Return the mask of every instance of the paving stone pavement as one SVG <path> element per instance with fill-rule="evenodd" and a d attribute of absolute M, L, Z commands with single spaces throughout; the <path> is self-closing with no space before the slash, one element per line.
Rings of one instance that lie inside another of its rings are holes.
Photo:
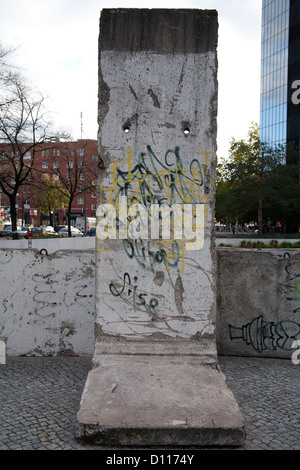
<path fill-rule="evenodd" d="M 87 374 L 91 368 L 91 357 L 8 357 L 5 365 L 0 365 L 0 450 L 93 450 L 102 448 L 78 441 L 75 436 L 76 424 L 76 416 Z M 245 445 L 235 450 L 300 450 L 300 366 L 292 365 L 292 360 L 220 356 L 219 363 L 227 378 L 228 384 L 234 394 L 244 416 L 247 435 Z"/>

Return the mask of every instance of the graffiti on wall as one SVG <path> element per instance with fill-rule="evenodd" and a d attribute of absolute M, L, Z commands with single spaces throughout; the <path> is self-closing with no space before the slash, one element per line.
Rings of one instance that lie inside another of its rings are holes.
<path fill-rule="evenodd" d="M 60 278 L 59 271 L 43 274 L 33 274 L 32 279 L 34 288 L 32 302 L 33 309 L 28 313 L 32 318 L 33 323 L 43 324 L 45 321 L 58 315 L 61 309 L 79 309 L 88 313 L 92 313 L 89 308 L 89 303 L 85 299 L 92 299 L 94 296 L 91 290 L 91 286 L 77 279 L 74 279 L 75 283 L 68 282 L 63 286 L 65 279 Z"/>
<path fill-rule="evenodd" d="M 279 349 L 289 351 L 293 349 L 292 344 L 294 340 L 300 339 L 300 324 L 294 321 L 288 320 L 283 320 L 276 323 L 274 322 L 269 322 L 265 321 L 262 315 L 260 315 L 244 325 L 237 327 L 232 325 L 228 325 L 230 340 L 234 341 L 238 340 L 242 340 L 249 346 L 253 348 L 256 352 L 260 353 L 266 350 L 275 351 Z"/>
<path fill-rule="evenodd" d="M 293 313 L 299 312 L 300 308 L 300 276 L 299 269 L 300 271 L 299 263 L 290 263 L 286 266 L 285 271 L 287 275 L 287 281 L 284 283 L 283 288 L 286 296 L 286 300 L 294 304 Z"/>
<path fill-rule="evenodd" d="M 190 163 L 186 166 L 179 146 L 166 150 L 160 158 L 151 146 L 147 145 L 144 151 L 139 153 L 133 165 L 133 149 L 128 147 L 126 158 L 113 161 L 111 165 L 112 179 L 111 185 L 100 184 L 99 205 L 108 203 L 114 206 L 118 215 L 117 223 L 122 230 L 126 224 L 126 231 L 121 244 L 130 264 L 121 272 L 116 272 L 114 277 L 108 284 L 110 293 L 113 297 L 118 298 L 132 307 L 134 311 L 138 310 L 147 313 L 152 321 L 163 320 L 160 316 L 159 288 L 166 282 L 172 286 L 174 294 L 174 302 L 179 315 L 184 315 L 183 302 L 183 294 L 184 290 L 181 275 L 184 271 L 185 262 L 193 266 L 194 256 L 187 256 L 187 241 L 176 238 L 167 239 L 163 236 L 157 239 L 138 237 L 134 239 L 129 236 L 127 230 L 127 219 L 124 225 L 123 209 L 120 205 L 121 198 L 125 196 L 128 205 L 143 204 L 147 209 L 152 205 L 167 206 L 202 205 L 203 209 L 202 229 L 210 229 L 209 201 L 213 193 L 213 179 L 210 166 L 216 160 L 215 153 L 205 152 L 200 152 L 189 159 Z M 134 267 L 154 275 L 152 281 L 154 289 L 147 283 L 146 288 L 142 289 L 140 276 L 134 271 Z M 106 245 L 105 240 L 97 236 L 98 252 L 103 253 L 111 251 L 111 245 Z M 194 224 L 193 229 L 195 234 L 199 226 Z M 160 235 L 164 233 L 162 226 Z M 130 219 L 126 211 L 126 218 Z M 154 214 L 149 211 L 150 217 Z M 170 271 L 174 271 L 173 277 Z"/>
<path fill-rule="evenodd" d="M 185 170 L 178 146 L 165 152 L 163 158 L 159 159 L 149 144 L 145 152 L 141 152 L 137 159 L 137 164 L 133 166 L 132 161 L 132 148 L 127 148 L 127 158 L 112 162 L 112 182 L 111 186 L 100 185 L 100 194 L 99 207 L 106 203 L 114 205 L 119 215 L 121 209 L 119 205 L 120 197 L 126 197 L 129 205 L 142 204 L 147 208 L 154 205 L 174 207 L 174 204 L 181 206 L 192 205 L 201 205 L 204 211 L 203 218 L 203 229 L 210 228 L 208 205 L 209 199 L 213 193 L 212 189 L 213 181 L 209 167 L 210 163 L 215 161 L 215 154 L 208 152 L 198 152 Z M 165 260 L 167 265 L 173 261 L 173 252 L 177 250 L 177 245 L 180 245 L 182 272 L 184 267 L 184 252 L 186 248 L 187 241 L 163 237 L 155 243 L 163 243 L 166 248 Z M 98 236 L 98 252 L 106 251 L 103 246 Z M 193 223 L 194 234 L 199 227 Z M 149 215 L 153 217 L 153 212 L 149 211 Z M 196 219 L 196 213 L 191 216 Z"/>
<path fill-rule="evenodd" d="M 214 183 L 211 167 L 215 164 L 216 158 L 215 154 L 210 152 L 199 152 L 187 158 L 180 147 L 169 148 L 160 155 L 148 144 L 144 151 L 139 153 L 137 157 L 133 159 L 133 149 L 128 147 L 126 158 L 111 161 L 111 182 L 100 184 L 99 207 L 111 205 L 115 208 L 117 216 L 116 222 L 106 216 L 105 224 L 111 228 L 117 226 L 119 232 L 118 254 L 122 251 L 128 260 L 128 265 L 123 258 L 119 271 L 112 262 L 111 267 L 114 271 L 107 283 L 108 291 L 111 296 L 130 306 L 130 312 L 141 312 L 139 317 L 134 317 L 134 324 L 140 324 L 147 318 L 156 324 L 159 320 L 160 328 L 172 329 L 169 319 L 175 316 L 179 320 L 188 321 L 184 306 L 184 288 L 182 276 L 185 266 L 192 266 L 204 270 L 202 266 L 197 266 L 197 259 L 189 249 L 188 241 L 174 236 L 175 217 L 173 211 L 171 217 L 171 238 L 164 236 L 165 223 L 164 214 L 159 213 L 160 231 L 158 237 L 131 237 L 127 224 L 132 220 L 128 209 L 124 210 L 123 201 L 124 197 L 129 207 L 142 204 L 148 211 L 150 220 L 149 231 L 151 228 L 154 214 L 150 209 L 154 206 L 174 208 L 178 206 L 183 208 L 201 205 L 201 224 L 197 224 L 197 211 L 192 212 L 192 233 L 197 234 L 201 225 L 201 243 L 192 249 L 201 249 L 204 242 L 204 229 L 211 229 L 209 204 L 214 188 Z M 113 251 L 114 247 L 110 240 L 118 237 L 108 237 L 110 241 L 97 235 L 97 252 L 108 253 Z M 172 288 L 168 291 L 168 299 L 165 298 L 165 284 Z M 173 295 L 172 308 L 166 309 L 171 300 Z M 184 211 L 180 223 L 186 220 Z M 99 212 L 97 212 L 97 228 L 99 225 Z M 117 315 L 123 320 L 118 308 Z M 143 271 L 147 277 L 141 276 Z M 141 224 L 146 220 L 141 218 Z"/>
<path fill-rule="evenodd" d="M 129 303 L 133 306 L 135 312 L 139 307 L 145 307 L 150 314 L 152 322 L 158 318 L 157 309 L 159 302 L 156 298 L 151 298 L 147 293 L 138 291 L 138 278 L 139 277 L 135 276 L 132 283 L 130 275 L 126 272 L 123 278 L 123 285 L 119 288 L 116 284 L 112 282 L 109 286 L 110 291 L 113 296 L 121 298 L 125 302 L 132 298 L 132 302 Z"/>

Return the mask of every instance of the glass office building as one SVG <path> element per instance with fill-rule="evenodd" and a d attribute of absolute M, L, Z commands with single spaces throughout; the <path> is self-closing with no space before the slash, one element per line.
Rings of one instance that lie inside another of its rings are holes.
<path fill-rule="evenodd" d="M 262 19 L 261 69 L 261 95 L 260 118 L 260 141 L 268 144 L 274 145 L 286 142 L 287 132 L 288 66 L 289 24 L 289 14 L 290 0 L 263 0 Z"/>
<path fill-rule="evenodd" d="M 270 145 L 285 144 L 292 141 L 299 148 L 299 115 L 300 105 L 292 101 L 292 95 L 295 91 L 296 81 L 300 79 L 300 0 L 262 0 L 262 31 L 261 54 L 261 92 L 260 115 L 260 141 Z"/>

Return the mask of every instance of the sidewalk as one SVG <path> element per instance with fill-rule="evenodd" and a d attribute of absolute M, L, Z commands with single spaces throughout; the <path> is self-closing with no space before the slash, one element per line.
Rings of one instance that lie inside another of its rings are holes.
<path fill-rule="evenodd" d="M 0 450 L 95 450 L 95 446 L 80 442 L 75 438 L 76 416 L 86 377 L 91 367 L 91 358 L 81 357 L 56 358 L 44 357 L 16 357 L 7 359 L 6 365 L 0 365 Z M 300 366 L 293 365 L 291 360 L 258 358 L 219 357 L 219 363 L 227 378 L 228 384 L 235 396 L 244 416 L 247 435 L 245 445 L 238 450 L 300 450 Z"/>

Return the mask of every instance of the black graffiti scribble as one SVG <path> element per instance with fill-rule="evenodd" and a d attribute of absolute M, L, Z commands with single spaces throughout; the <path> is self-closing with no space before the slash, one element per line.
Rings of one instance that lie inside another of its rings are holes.
<path fill-rule="evenodd" d="M 139 183 L 139 202 L 143 202 L 146 206 L 149 203 L 157 203 L 161 204 L 174 201 L 172 199 L 178 199 L 182 202 L 198 202 L 198 197 L 194 201 L 195 195 L 195 186 L 201 187 L 204 183 L 203 175 L 206 171 L 205 165 L 201 165 L 197 159 L 193 159 L 190 164 L 188 171 L 184 170 L 183 163 L 180 154 L 180 149 L 177 145 L 174 149 L 168 149 L 165 153 L 163 163 L 159 160 L 149 144 L 147 147 L 147 152 L 140 152 L 138 159 L 138 163 L 132 168 L 130 173 L 117 168 L 117 177 L 118 195 L 128 196 L 133 184 Z M 167 197 L 155 194 L 146 176 L 150 176 L 157 185 L 159 191 L 165 190 Z M 170 162 L 170 156 L 174 158 Z"/>
<path fill-rule="evenodd" d="M 255 318 L 250 322 L 240 327 L 229 325 L 229 335 L 231 340 L 235 340 L 242 339 L 246 344 L 250 346 L 256 351 L 260 353 L 265 350 L 275 350 L 280 349 L 288 351 L 292 350 L 292 344 L 294 340 L 300 339 L 300 324 L 294 321 L 288 320 L 282 320 L 277 323 L 264 321 L 263 316 L 262 315 Z"/>
<path fill-rule="evenodd" d="M 283 289 L 285 293 L 287 301 L 291 301 L 296 304 L 300 304 L 300 284 L 299 263 L 292 263 L 286 266 L 285 270 L 288 276 L 287 278 L 287 282 L 283 285 Z M 300 311 L 300 306 L 293 309 L 293 313 Z"/>
<path fill-rule="evenodd" d="M 134 309 L 141 307 L 146 307 L 150 308 L 151 313 L 156 319 L 158 316 L 157 308 L 159 304 L 158 300 L 154 298 L 150 298 L 148 304 L 147 299 L 149 297 L 147 293 L 137 293 L 138 285 L 138 279 L 136 275 L 133 279 L 133 283 L 132 284 L 130 275 L 126 272 L 123 277 L 123 285 L 119 288 L 115 286 L 113 282 L 110 283 L 109 287 L 111 294 L 115 297 L 119 297 L 123 300 L 127 300 L 132 298 L 132 302 Z"/>
<path fill-rule="evenodd" d="M 135 259 L 141 267 L 150 271 L 154 273 L 160 265 L 164 264 L 170 267 L 176 267 L 178 264 L 180 256 L 180 249 L 179 244 L 175 242 L 170 244 L 169 248 L 170 252 L 169 257 L 166 250 L 164 249 L 153 250 L 150 241 L 145 241 L 140 239 L 131 240 L 127 239 L 123 241 L 123 246 L 125 251 L 127 255 L 130 259 Z"/>

